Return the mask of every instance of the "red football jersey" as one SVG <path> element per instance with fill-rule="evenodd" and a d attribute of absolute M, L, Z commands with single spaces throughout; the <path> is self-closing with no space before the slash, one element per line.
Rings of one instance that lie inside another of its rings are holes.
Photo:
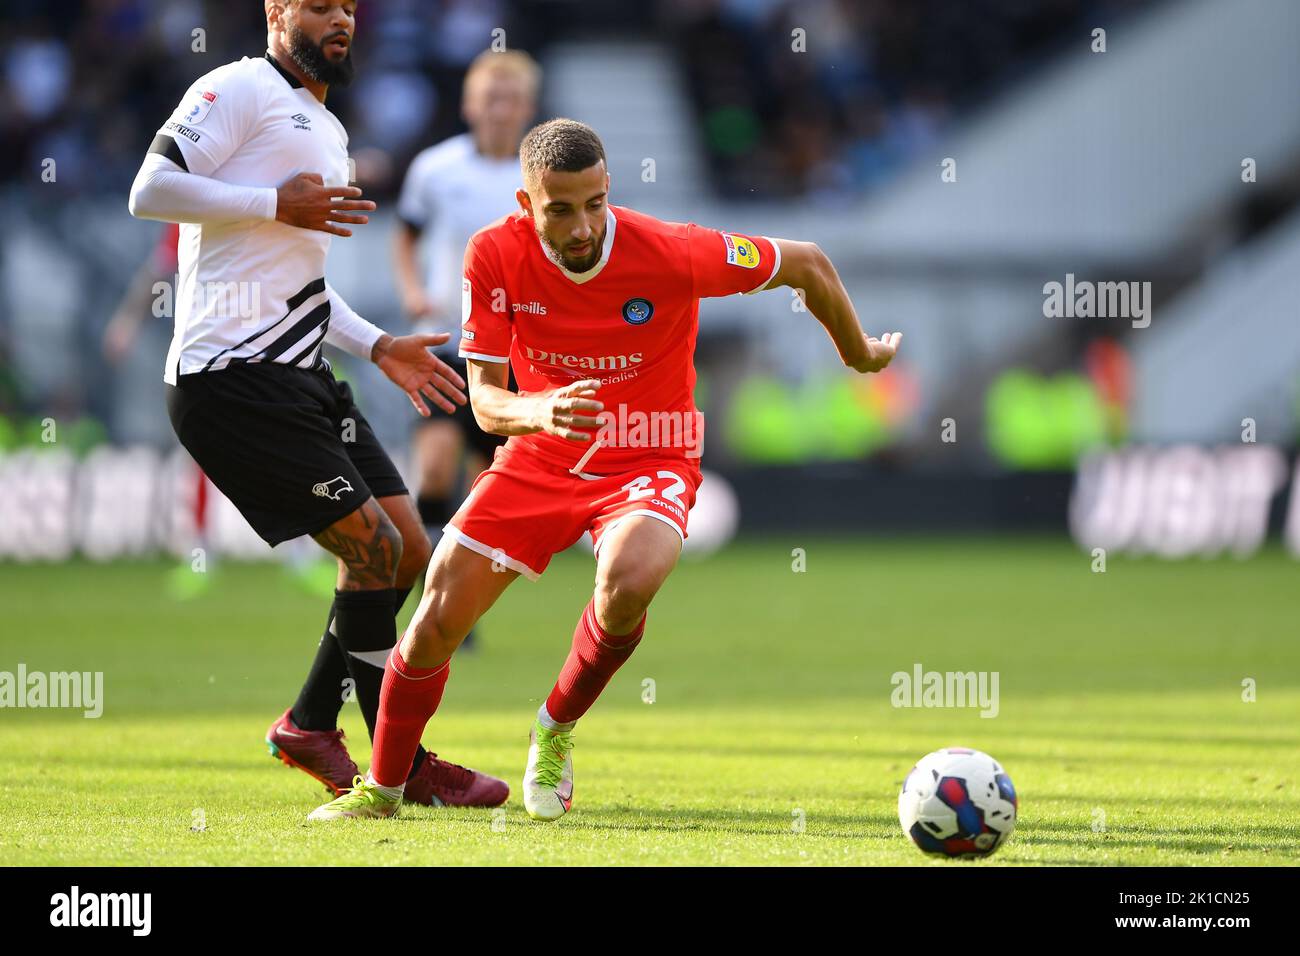
<path fill-rule="evenodd" d="M 755 292 L 767 287 L 779 268 L 779 249 L 767 238 L 724 233 L 691 224 L 668 223 L 623 207 L 609 206 L 602 258 L 589 272 L 577 274 L 564 269 L 538 236 L 532 218 L 521 212 L 493 223 L 470 238 L 465 255 L 461 356 L 476 361 L 511 363 L 520 392 L 542 391 L 583 379 L 600 379 L 596 398 L 605 405 L 592 443 L 579 443 L 544 433 L 512 437 L 510 442 L 527 446 L 551 463 L 593 474 L 609 474 L 634 468 L 642 461 L 667 457 L 700 458 L 704 425 L 694 403 L 695 371 L 693 361 L 700 298 Z"/>

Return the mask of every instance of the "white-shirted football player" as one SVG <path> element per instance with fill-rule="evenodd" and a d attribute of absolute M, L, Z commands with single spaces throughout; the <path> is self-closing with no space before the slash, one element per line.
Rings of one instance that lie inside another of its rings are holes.
<path fill-rule="evenodd" d="M 326 255 L 333 236 L 348 237 L 376 206 L 350 185 L 347 131 L 324 104 L 329 87 L 350 82 L 357 0 L 265 0 L 269 52 L 215 69 L 197 81 L 156 137 L 131 192 L 130 208 L 137 217 L 181 223 L 175 332 L 165 371 L 169 415 L 181 443 L 260 535 L 272 545 L 308 534 L 340 559 L 336 593 L 314 665 L 297 701 L 271 726 L 266 739 L 273 755 L 317 778 L 336 794 L 352 786 L 357 773 L 336 722 L 350 679 L 372 735 L 386 659 L 396 641 L 395 613 L 427 563 L 431 547 L 403 481 L 344 385 L 336 380 L 320 351 L 326 341 L 375 363 L 427 416 L 426 398 L 449 414 L 465 402 L 463 377 L 428 350 L 449 340 L 447 334 L 392 337 L 354 313 L 325 280 Z M 496 806 L 509 794 L 504 782 L 420 752 L 412 768 L 407 798 L 420 803 Z"/>

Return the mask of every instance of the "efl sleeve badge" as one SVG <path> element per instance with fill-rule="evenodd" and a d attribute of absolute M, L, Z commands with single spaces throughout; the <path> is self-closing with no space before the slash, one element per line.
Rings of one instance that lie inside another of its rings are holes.
<path fill-rule="evenodd" d="M 747 237 L 724 233 L 723 238 L 726 245 L 727 255 L 727 263 L 749 269 L 755 268 L 760 264 L 761 258 L 758 246 Z"/>

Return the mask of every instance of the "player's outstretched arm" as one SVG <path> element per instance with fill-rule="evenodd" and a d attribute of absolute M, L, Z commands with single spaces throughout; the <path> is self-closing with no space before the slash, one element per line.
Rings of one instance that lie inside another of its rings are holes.
<path fill-rule="evenodd" d="M 796 290 L 813 316 L 824 326 L 832 339 L 845 365 L 863 373 L 878 372 L 887 367 L 892 360 L 901 341 L 901 332 L 886 333 L 878 338 L 870 336 L 862 329 L 851 301 L 830 259 L 815 243 L 775 239 L 781 255 L 780 267 L 766 288 L 785 286 Z"/>
<path fill-rule="evenodd" d="M 430 413 L 424 400 L 426 398 L 447 414 L 453 414 L 456 405 L 465 405 L 468 400 L 462 390 L 466 383 L 455 371 L 429 350 L 445 344 L 450 338 L 450 333 L 418 334 L 396 337 L 384 334 L 374 343 L 370 358 L 391 381 L 406 393 L 421 417 L 429 417 Z"/>
<path fill-rule="evenodd" d="M 446 344 L 450 334 L 392 336 L 358 315 L 332 286 L 326 283 L 331 313 L 326 342 L 358 357 L 370 360 L 399 388 L 406 393 L 419 414 L 429 418 L 426 398 L 443 411 L 451 415 L 457 405 L 466 405 L 465 382 L 456 372 L 428 350 Z"/>
<path fill-rule="evenodd" d="M 471 403 L 478 426 L 490 434 L 509 436 L 546 432 L 577 442 L 590 442 L 592 434 L 575 430 L 579 428 L 599 428 L 602 422 L 594 416 L 604 409 L 603 404 L 594 398 L 602 383 L 598 380 L 580 380 L 562 388 L 532 393 L 517 393 L 508 389 L 508 369 L 504 363 L 469 360 L 467 364 Z"/>

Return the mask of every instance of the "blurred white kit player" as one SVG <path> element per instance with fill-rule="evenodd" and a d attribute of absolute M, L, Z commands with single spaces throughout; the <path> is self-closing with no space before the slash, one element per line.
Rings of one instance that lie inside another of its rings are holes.
<path fill-rule="evenodd" d="M 484 226 L 517 210 L 516 192 L 522 184 L 518 152 L 520 142 L 535 114 L 542 71 L 528 54 L 514 50 L 502 52 L 484 51 L 473 61 L 465 77 L 462 112 L 469 131 L 424 150 L 414 160 L 406 176 L 398 207 L 400 222 L 394 242 L 395 271 L 404 311 L 420 332 L 450 332 L 452 337 L 438 355 L 464 375 L 464 360 L 459 357 L 463 261 L 468 240 Z M 418 424 L 413 440 L 418 508 L 431 537 L 436 537 L 459 505 L 463 492 L 484 468 L 501 441 L 479 429 L 467 405 L 451 417 Z M 418 260 L 423 245 L 424 265 Z"/>

